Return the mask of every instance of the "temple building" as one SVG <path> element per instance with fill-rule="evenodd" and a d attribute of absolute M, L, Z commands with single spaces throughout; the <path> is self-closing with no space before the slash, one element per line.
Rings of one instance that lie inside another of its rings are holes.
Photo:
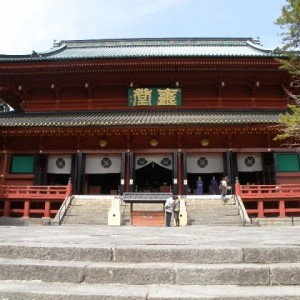
<path fill-rule="evenodd" d="M 204 194 L 210 194 L 210 180 L 214 175 L 218 182 L 226 174 L 232 184 L 238 179 L 241 184 L 267 185 L 272 184 L 299 183 L 300 173 L 299 154 L 274 138 L 278 132 L 278 115 L 287 111 L 287 105 L 290 101 L 284 90 L 291 82 L 290 75 L 279 68 L 276 52 L 262 47 L 259 40 L 250 38 L 156 38 L 152 39 L 56 40 L 51 50 L 44 52 L 33 52 L 29 55 L 0 55 L 0 99 L 11 106 L 12 111 L 0 113 L 0 185 L 51 186 L 66 185 L 71 177 L 74 194 L 91 194 L 114 195 L 126 192 L 171 192 L 181 195 L 194 194 L 196 189 L 196 180 L 200 175 L 204 183 Z"/>

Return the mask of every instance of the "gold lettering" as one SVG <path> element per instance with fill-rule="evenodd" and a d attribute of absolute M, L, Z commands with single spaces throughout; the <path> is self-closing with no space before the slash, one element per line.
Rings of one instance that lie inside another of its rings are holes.
<path fill-rule="evenodd" d="M 139 89 L 135 89 L 133 93 L 134 100 L 133 103 L 134 106 L 139 106 L 146 105 L 150 106 L 152 102 L 152 90 L 151 90 L 147 88 L 137 88 Z"/>
<path fill-rule="evenodd" d="M 179 90 L 177 89 L 172 89 L 166 88 L 168 89 L 158 89 L 158 100 L 157 105 L 176 105 L 176 96 Z"/>

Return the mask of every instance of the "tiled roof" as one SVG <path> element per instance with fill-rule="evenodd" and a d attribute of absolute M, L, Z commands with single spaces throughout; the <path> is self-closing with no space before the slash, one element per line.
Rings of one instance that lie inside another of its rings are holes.
<path fill-rule="evenodd" d="M 66 40 L 55 42 L 53 48 L 46 52 L 34 52 L 29 55 L 0 55 L 0 61 L 32 61 L 55 60 L 78 59 L 107 58 L 122 58 L 159 57 L 273 57 L 274 53 L 272 50 L 263 48 L 257 39 L 247 38 L 159 38 L 155 39 L 124 39 L 102 40 Z"/>
<path fill-rule="evenodd" d="M 114 126 L 118 127 L 129 126 L 153 126 L 176 125 L 189 125 L 193 126 L 202 125 L 225 125 L 270 124 L 278 123 L 278 114 L 284 112 L 271 110 L 265 111 L 217 110 L 176 110 L 154 111 L 121 111 L 90 111 L 68 112 L 42 112 L 30 113 L 16 112 L 0 113 L 0 128 L 11 127 L 53 127 L 57 126 L 66 127 L 82 127 L 93 126 L 110 127 Z"/>

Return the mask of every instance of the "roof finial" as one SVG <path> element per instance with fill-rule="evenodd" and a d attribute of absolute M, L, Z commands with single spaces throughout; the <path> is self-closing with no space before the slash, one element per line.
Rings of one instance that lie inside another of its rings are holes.
<path fill-rule="evenodd" d="M 40 57 L 42 56 L 35 51 L 33 49 L 32 52 L 31 57 L 35 58 L 36 57 Z"/>
<path fill-rule="evenodd" d="M 260 40 L 260 38 L 258 37 L 254 38 L 253 37 L 252 42 L 255 44 L 261 45 Z"/>

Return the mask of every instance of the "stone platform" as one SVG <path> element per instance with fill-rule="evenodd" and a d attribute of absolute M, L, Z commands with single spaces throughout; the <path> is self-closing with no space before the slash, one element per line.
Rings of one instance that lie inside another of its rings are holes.
<path fill-rule="evenodd" d="M 36 226 L 22 227 L 0 226 L 0 299 L 70 299 L 74 300 L 93 299 L 138 299 L 142 300 L 177 299 L 214 299 L 223 300 L 236 299 L 293 300 L 300 299 L 300 240 L 299 227 L 255 227 L 229 226 L 155 227 L 128 227 L 78 226 Z"/>

